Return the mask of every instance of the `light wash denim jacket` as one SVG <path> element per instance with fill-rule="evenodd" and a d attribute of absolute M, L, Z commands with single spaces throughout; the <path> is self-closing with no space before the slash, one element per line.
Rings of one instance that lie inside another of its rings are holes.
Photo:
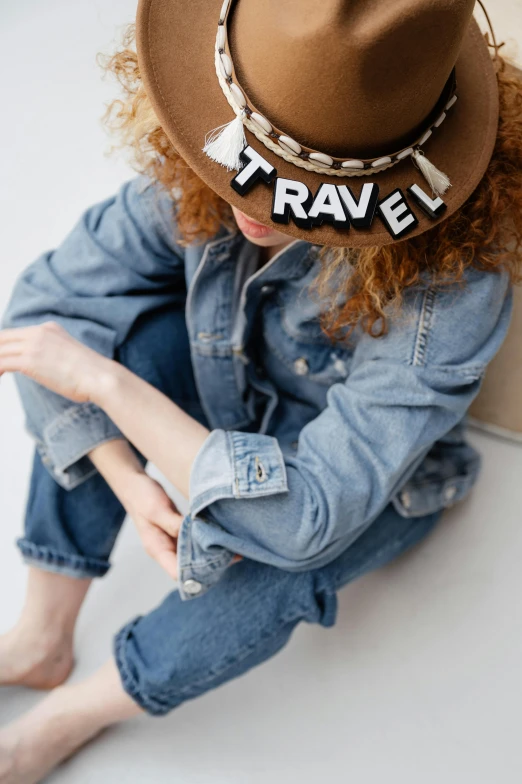
<path fill-rule="evenodd" d="M 506 275 L 468 271 L 466 285 L 437 289 L 427 286 L 407 291 L 401 314 L 391 319 L 389 333 L 378 340 L 356 330 L 349 345 L 331 343 L 319 329 L 319 302 L 306 291 L 318 270 L 318 247 L 296 241 L 257 272 L 257 250 L 240 236 L 223 233 L 203 246 L 184 248 L 176 243 L 171 199 L 142 177 L 125 184 L 118 195 L 88 210 L 61 247 L 40 257 L 19 278 L 3 325 L 17 327 L 54 319 L 63 325 L 71 335 L 110 358 L 140 315 L 167 303 L 185 304 L 194 373 L 201 401 L 212 430 L 196 457 L 191 476 L 190 509 L 182 525 L 178 544 L 181 596 L 188 599 L 204 593 L 220 578 L 235 553 L 288 570 L 304 570 L 325 565 L 352 543 L 391 501 L 404 516 L 426 515 L 465 497 L 477 476 L 479 458 L 463 438 L 462 421 L 479 388 L 486 368 L 506 334 L 511 308 L 511 289 Z M 20 376 L 19 385 L 30 430 L 49 470 L 64 488 L 73 488 L 95 471 L 86 454 L 96 446 L 119 435 L 116 427 L 96 405 L 72 403 Z"/>

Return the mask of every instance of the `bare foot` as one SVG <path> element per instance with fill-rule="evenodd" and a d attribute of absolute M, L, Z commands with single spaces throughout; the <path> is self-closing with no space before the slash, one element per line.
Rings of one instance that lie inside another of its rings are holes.
<path fill-rule="evenodd" d="M 110 725 L 137 715 L 143 712 L 123 690 L 115 662 L 111 660 L 92 676 L 84 682 L 56 688 L 31 711 L 0 731 L 0 784 L 37 784 L 55 767 Z"/>
<path fill-rule="evenodd" d="M 20 623 L 7 634 L 0 636 L 0 685 L 22 685 L 37 689 L 51 689 L 63 683 L 69 675 L 73 667 L 72 634 L 59 629 L 41 628 L 29 623 Z M 0 777 L 0 784 L 4 783 Z"/>
<path fill-rule="evenodd" d="M 73 688 L 63 687 L 55 690 L 34 709 L 4 729 L 0 730 L 0 784 L 36 784 L 58 764 L 100 732 L 100 721 L 92 716 L 77 711 L 71 700 Z"/>
<path fill-rule="evenodd" d="M 14 749 L 2 744 L 0 747 L 0 784 L 16 784 L 16 779 L 13 779 L 14 773 Z"/>

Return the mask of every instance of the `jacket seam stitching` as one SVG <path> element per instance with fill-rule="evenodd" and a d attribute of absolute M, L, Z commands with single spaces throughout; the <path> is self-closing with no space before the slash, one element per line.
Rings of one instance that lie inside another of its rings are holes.
<path fill-rule="evenodd" d="M 420 366 L 425 364 L 428 338 L 433 320 L 436 295 L 436 289 L 433 287 L 429 287 L 424 294 L 419 322 L 411 364 L 414 366 Z"/>

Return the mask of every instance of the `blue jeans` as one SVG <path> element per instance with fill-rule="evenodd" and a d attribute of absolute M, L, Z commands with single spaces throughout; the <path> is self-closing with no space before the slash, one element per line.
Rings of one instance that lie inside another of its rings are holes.
<path fill-rule="evenodd" d="M 395 558 L 425 536 L 435 525 L 441 514 L 412 518 L 401 517 L 390 504 L 358 540 L 328 566 L 302 573 L 289 572 L 246 559 L 230 567 L 210 591 L 194 601 L 182 602 L 176 589 L 154 611 L 129 623 L 115 636 L 114 651 L 124 689 L 149 714 L 162 715 L 186 701 L 246 672 L 282 649 L 300 620 L 328 627 L 336 623 L 337 591 L 349 582 Z M 108 571 L 111 552 L 126 513 L 103 478 L 97 474 L 69 492 L 55 482 L 36 453 L 25 522 L 25 536 L 17 542 L 26 561 L 37 567 L 77 577 L 100 577 Z M 141 318 L 119 351 L 117 360 L 158 388 L 199 421 L 205 423 L 194 380 L 183 311 L 169 308 Z"/>

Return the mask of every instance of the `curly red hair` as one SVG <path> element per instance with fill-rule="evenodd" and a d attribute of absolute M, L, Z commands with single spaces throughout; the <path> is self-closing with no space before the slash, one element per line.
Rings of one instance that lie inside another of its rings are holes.
<path fill-rule="evenodd" d="M 382 247 L 372 247 L 356 250 L 324 247 L 320 255 L 322 262 L 314 287 L 323 304 L 323 329 L 333 339 L 345 336 L 356 324 L 375 337 L 385 335 L 391 306 L 400 306 L 404 291 L 429 277 L 437 285 L 461 283 L 467 268 L 474 267 L 490 273 L 507 268 L 514 283 L 522 280 L 520 253 L 522 241 L 522 80 L 518 72 L 497 55 L 497 71 L 500 99 L 500 119 L 495 149 L 486 173 L 475 191 L 462 207 L 446 220 L 419 236 Z M 134 25 L 126 29 L 121 49 L 101 63 L 106 71 L 116 76 L 123 90 L 123 98 L 111 102 L 104 117 L 108 126 L 121 134 L 123 143 L 131 146 L 137 168 L 176 194 L 176 222 L 184 243 L 203 241 L 215 235 L 221 225 L 235 226 L 229 205 L 206 185 L 187 165 L 176 151 L 159 123 L 142 84 L 134 43 Z"/>

